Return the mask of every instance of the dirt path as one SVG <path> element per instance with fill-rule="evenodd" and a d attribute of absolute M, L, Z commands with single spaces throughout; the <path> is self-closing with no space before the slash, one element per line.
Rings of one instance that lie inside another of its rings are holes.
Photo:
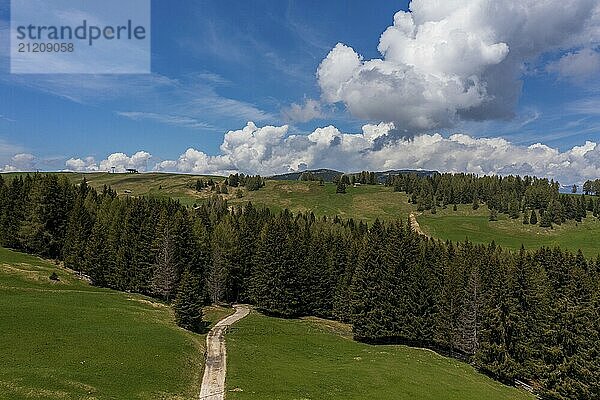
<path fill-rule="evenodd" d="M 225 396 L 226 358 L 226 351 L 224 335 L 228 327 L 249 314 L 249 310 L 248 306 L 242 305 L 235 305 L 235 313 L 218 322 L 207 335 L 206 363 L 201 387 L 200 396 L 200 400 L 223 400 Z"/>
<path fill-rule="evenodd" d="M 412 229 L 418 234 L 425 236 L 429 238 L 429 234 L 428 236 L 421 228 L 418 222 L 414 213 L 411 213 L 410 216 L 410 221 Z"/>

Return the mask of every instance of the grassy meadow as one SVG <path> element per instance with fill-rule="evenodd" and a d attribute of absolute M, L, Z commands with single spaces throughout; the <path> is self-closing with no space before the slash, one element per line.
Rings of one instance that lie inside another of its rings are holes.
<path fill-rule="evenodd" d="M 349 327 L 340 323 L 313 318 L 298 320 L 286 320 L 267 317 L 253 311 L 249 316 L 237 323 L 228 334 L 227 399 L 234 400 L 258 399 L 263 400 L 325 399 L 356 400 L 372 399 L 385 400 L 453 400 L 507 400 L 534 399 L 531 395 L 521 390 L 505 386 L 477 372 L 470 365 L 441 356 L 431 351 L 401 346 L 373 346 L 352 341 Z"/>
<path fill-rule="evenodd" d="M 433 237 L 446 240 L 459 241 L 467 239 L 479 243 L 489 243 L 494 241 L 503 247 L 514 249 L 518 249 L 523 245 L 527 248 L 536 248 L 544 246 L 557 246 L 574 251 L 581 249 L 587 257 L 596 257 L 600 251 L 600 220 L 590 215 L 581 223 L 570 221 L 561 225 L 554 225 L 552 229 L 548 228 L 541 228 L 537 225 L 523 225 L 522 218 L 516 219 L 510 219 L 507 215 L 498 214 L 498 221 L 489 222 L 489 211 L 485 205 L 474 211 L 470 205 L 460 205 L 455 213 L 450 205 L 447 209 L 438 209 L 435 215 L 428 212 L 416 216 L 424 232 Z"/>
<path fill-rule="evenodd" d="M 0 248 L 0 371 L 0 399 L 192 399 L 197 397 L 203 366 L 204 336 L 190 333 L 176 327 L 171 309 L 165 305 L 143 296 L 92 287 L 50 262 L 31 256 Z M 218 308 L 210 308 L 206 310 L 207 318 L 216 321 L 231 311 Z M 54 271 L 61 280 L 53 281 L 48 278 Z"/>
<path fill-rule="evenodd" d="M 344 219 L 349 218 L 371 222 L 378 218 L 381 220 L 406 219 L 412 210 L 406 194 L 393 192 L 392 188 L 381 186 L 372 186 L 348 187 L 346 195 L 336 194 L 336 185 L 332 183 L 326 183 L 323 187 L 317 182 L 283 181 L 267 181 L 266 186 L 258 191 L 246 193 L 244 198 L 230 200 L 232 204 L 249 201 L 259 206 L 265 206 L 277 211 L 282 210 L 286 208 L 294 212 L 313 212 L 317 217 L 337 215 Z"/>
<path fill-rule="evenodd" d="M 235 195 L 236 188 L 230 188 L 230 193 L 225 196 L 231 204 L 242 204 L 249 201 L 260 207 L 268 207 L 278 212 L 286 208 L 294 212 L 312 212 L 319 217 L 338 215 L 342 218 L 353 218 L 372 223 L 376 218 L 383 219 L 407 218 L 411 209 L 407 196 L 402 193 L 394 193 L 392 189 L 381 186 L 348 187 L 346 196 L 336 194 L 336 185 L 331 183 L 320 186 L 318 182 L 282 181 L 267 181 L 265 188 L 252 192 L 242 189 L 243 197 L 239 200 Z M 118 174 L 97 173 L 93 174 L 69 174 L 71 181 L 78 182 L 85 176 L 91 186 L 100 189 L 104 185 L 110 186 L 123 196 L 126 189 L 134 196 L 146 196 L 162 198 L 170 197 L 188 205 L 200 202 L 211 195 L 210 191 L 197 192 L 191 188 L 198 178 L 206 180 L 211 177 L 204 176 L 155 173 L 141 174 Z M 212 177 L 217 182 L 223 181 L 225 177 Z"/>
<path fill-rule="evenodd" d="M 249 201 L 260 207 L 268 207 L 276 212 L 286 208 L 294 212 L 313 212 L 317 217 L 338 215 L 342 218 L 351 218 L 371 223 L 377 218 L 382 220 L 401 219 L 406 220 L 411 212 L 415 213 L 423 231 L 434 238 L 457 241 L 468 239 L 474 242 L 487 244 L 493 241 L 506 248 L 518 249 L 523 245 L 527 248 L 556 245 L 575 251 L 581 248 L 588 257 L 595 257 L 600 251 L 600 220 L 590 215 L 583 223 L 571 222 L 549 229 L 522 224 L 521 218 L 512 220 L 500 213 L 498 221 L 488 222 L 489 212 L 485 205 L 474 211 L 470 205 L 459 205 L 457 213 L 453 211 L 451 206 L 446 209 L 438 209 L 434 216 L 430 212 L 418 213 L 415 206 L 409 203 L 405 193 L 395 193 L 392 189 L 381 185 L 373 186 L 348 187 L 345 195 L 336 194 L 336 185 L 331 183 L 320 186 L 318 182 L 282 181 L 267 181 L 266 186 L 258 191 L 249 192 L 243 188 L 243 198 L 236 198 L 233 188 L 225 197 L 232 204 L 243 204 Z M 91 186 L 100 189 L 104 185 L 111 186 L 122 197 L 127 189 L 134 196 L 147 196 L 159 198 L 173 198 L 187 205 L 198 204 L 213 194 L 207 190 L 198 193 L 190 187 L 200 178 L 207 180 L 209 176 L 204 176 L 158 173 L 126 174 L 92 173 L 88 174 L 66 173 L 72 182 L 78 182 L 85 176 Z M 219 183 L 225 177 L 211 177 Z M 5 174 L 10 177 L 17 174 Z"/>

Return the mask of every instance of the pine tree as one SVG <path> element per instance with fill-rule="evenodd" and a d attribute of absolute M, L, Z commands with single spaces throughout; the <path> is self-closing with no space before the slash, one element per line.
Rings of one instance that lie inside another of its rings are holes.
<path fill-rule="evenodd" d="M 383 264 L 383 247 L 385 230 L 382 224 L 376 220 L 367 235 L 353 279 L 351 292 L 352 296 L 351 301 L 353 318 L 353 332 L 357 339 L 369 341 L 378 340 L 393 336 L 390 298 L 393 294 L 393 289 L 391 285 L 391 275 L 389 269 Z"/>
<path fill-rule="evenodd" d="M 77 191 L 74 206 L 70 213 L 67 228 L 65 242 L 63 246 L 62 255 L 65 267 L 78 271 L 82 271 L 83 265 L 82 261 L 84 257 L 87 243 L 93 227 L 94 221 L 94 211 L 96 207 L 96 200 L 94 197 L 94 193 L 90 191 L 85 178 L 80 184 Z"/>
<path fill-rule="evenodd" d="M 511 202 L 509 206 L 509 217 L 512 219 L 518 219 L 520 215 L 519 213 L 519 209 L 518 204 L 514 203 L 516 202 Z"/>
<path fill-rule="evenodd" d="M 185 329 L 195 332 L 201 332 L 204 328 L 203 319 L 202 301 L 199 281 L 197 277 L 193 276 L 187 269 L 182 276 L 176 299 L 173 305 L 177 324 Z"/>
<path fill-rule="evenodd" d="M 4 206 L 0 218 L 0 242 L 3 246 L 11 248 L 21 248 L 19 240 L 19 233 L 22 222 L 25 218 L 27 195 L 27 190 L 24 180 L 20 177 L 14 177 L 6 189 L 6 194 L 4 200 Z"/>
<path fill-rule="evenodd" d="M 346 192 L 346 186 L 341 179 L 340 180 L 337 185 L 336 189 L 336 193 L 339 194 L 345 194 Z"/>
<path fill-rule="evenodd" d="M 465 270 L 467 277 L 466 289 L 463 301 L 464 307 L 460 322 L 461 330 L 460 350 L 467 354 L 474 355 L 479 347 L 480 338 L 481 310 L 481 303 L 482 291 L 479 270 L 478 266 L 471 263 Z"/>
<path fill-rule="evenodd" d="M 282 214 L 266 223 L 261 234 L 256 255 L 255 269 L 252 279 L 252 298 L 257 307 L 271 313 L 287 317 L 297 316 L 302 305 L 300 301 L 302 288 L 299 287 L 297 271 L 299 267 L 298 260 L 298 253 L 295 248 L 296 239 L 294 234 L 295 230 L 289 213 L 286 209 Z"/>
<path fill-rule="evenodd" d="M 479 198 L 477 194 L 476 193 L 473 197 L 472 208 L 473 210 L 477 210 L 480 206 Z"/>
<path fill-rule="evenodd" d="M 537 225 L 538 221 L 537 214 L 534 208 L 531 213 L 530 222 L 531 225 Z"/>
<path fill-rule="evenodd" d="M 518 367 L 517 363 L 514 359 L 515 351 L 513 338 L 514 328 L 515 303 L 511 295 L 512 282 L 507 266 L 496 256 L 492 256 L 489 265 L 497 270 L 498 281 L 493 283 L 487 296 L 482 317 L 481 340 L 479 348 L 475 358 L 477 366 L 501 381 L 510 382 L 515 378 Z"/>
<path fill-rule="evenodd" d="M 157 231 L 157 238 L 155 243 L 156 249 L 156 259 L 153 267 L 152 288 L 152 292 L 156 295 L 164 299 L 168 302 L 176 288 L 178 278 L 178 274 L 175 257 L 175 244 L 170 223 L 170 219 L 163 210 Z"/>
<path fill-rule="evenodd" d="M 260 233 L 260 218 L 257 211 L 251 203 L 247 203 L 243 210 L 240 218 L 238 231 L 237 250 L 238 260 L 240 272 L 240 277 L 236 283 L 237 287 L 233 292 L 233 300 L 237 302 L 244 301 L 250 301 L 249 286 L 249 281 L 253 273 L 254 263 L 257 247 L 258 237 Z"/>
<path fill-rule="evenodd" d="M 241 279 L 240 272 L 240 266 L 237 260 L 237 236 L 233 227 L 228 219 L 224 219 L 214 229 L 211 240 L 211 262 L 208 268 L 206 280 L 208 294 L 212 303 L 217 303 L 223 300 L 228 300 L 235 299 L 239 290 L 237 283 Z"/>
<path fill-rule="evenodd" d="M 552 216 L 550 212 L 546 211 L 544 211 L 541 215 L 540 225 L 539 226 L 543 228 L 552 228 Z"/>

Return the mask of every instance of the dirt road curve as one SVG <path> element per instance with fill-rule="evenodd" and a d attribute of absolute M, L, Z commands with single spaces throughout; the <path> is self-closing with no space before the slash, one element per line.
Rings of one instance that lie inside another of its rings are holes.
<path fill-rule="evenodd" d="M 206 366 L 204 372 L 200 394 L 200 400 L 223 400 L 225 396 L 226 358 L 226 351 L 224 335 L 228 327 L 249 314 L 249 307 L 242 305 L 236 305 L 234 314 L 218 322 L 211 330 L 207 336 Z"/>
<path fill-rule="evenodd" d="M 423 232 L 418 222 L 414 213 L 411 213 L 410 216 L 410 221 L 412 228 L 417 234 L 428 237 L 430 236 Z"/>

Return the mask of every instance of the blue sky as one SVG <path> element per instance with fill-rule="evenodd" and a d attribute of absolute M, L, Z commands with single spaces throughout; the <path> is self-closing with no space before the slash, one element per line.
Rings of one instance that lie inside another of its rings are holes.
<path fill-rule="evenodd" d="M 153 155 L 154 161 L 175 160 L 190 147 L 209 155 L 219 155 L 226 131 L 242 129 L 249 120 L 259 125 L 290 125 L 286 135 L 309 134 L 319 127 L 333 125 L 342 132 L 359 133 L 364 124 L 386 122 L 355 111 L 349 99 L 336 102 L 322 101 L 323 91 L 316 76 L 318 67 L 337 43 L 344 43 L 367 60 L 383 57 L 377 49 L 380 36 L 393 22 L 394 14 L 400 10 L 408 10 L 408 1 L 378 1 L 255 0 L 244 2 L 200 1 L 189 0 L 172 2 L 152 0 L 152 75 L 11 75 L 8 56 L 9 46 L 7 35 L 2 35 L 0 65 L 0 165 L 8 164 L 15 153 L 26 153 L 35 156 L 35 165 L 43 169 L 63 169 L 67 159 L 93 156 L 97 162 L 115 152 L 130 154 L 143 150 Z M 441 133 L 445 138 L 458 131 L 474 137 L 502 137 L 521 147 L 540 142 L 563 152 L 588 141 L 597 142 L 600 138 L 600 81 L 597 72 L 585 70 L 579 75 L 557 68 L 548 68 L 570 53 L 579 51 L 581 47 L 550 47 L 522 64 L 522 89 L 511 115 L 498 120 L 487 118 L 478 122 L 465 117 L 418 133 Z M 287 111 L 292 103 L 303 105 L 306 100 L 319 102 L 316 117 L 307 121 L 291 117 Z M 9 16 L 8 0 L 1 0 L 2 32 L 6 33 Z"/>

